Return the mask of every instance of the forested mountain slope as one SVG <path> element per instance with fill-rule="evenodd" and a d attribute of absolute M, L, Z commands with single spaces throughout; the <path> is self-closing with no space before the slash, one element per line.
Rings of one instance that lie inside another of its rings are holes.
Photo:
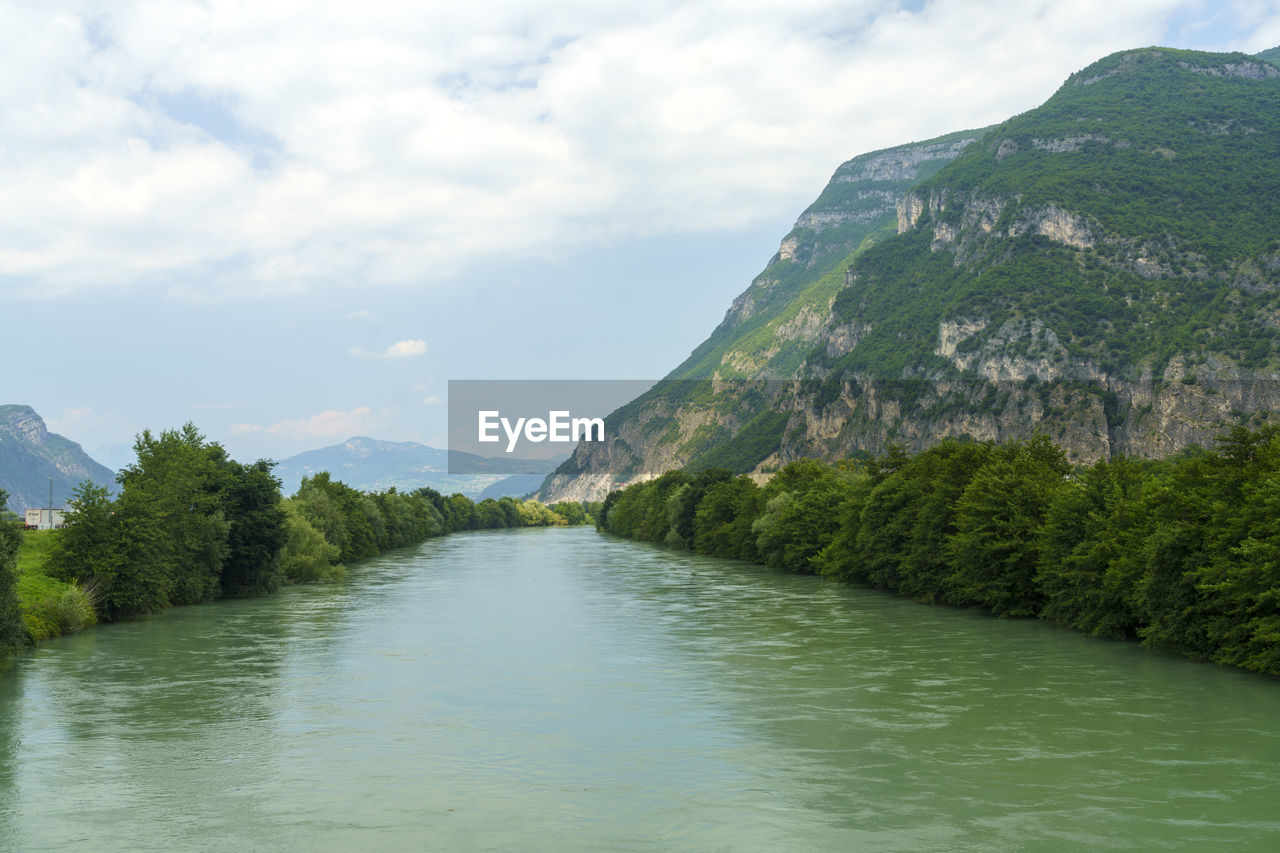
<path fill-rule="evenodd" d="M 959 134 L 923 144 L 947 162 L 921 171 L 895 199 L 892 224 L 850 228 L 870 194 L 844 188 L 841 174 L 865 174 L 878 154 L 849 161 L 783 243 L 780 253 L 734 304 L 720 327 L 669 378 L 665 383 L 611 416 L 605 445 L 582 446 L 545 486 L 546 497 L 594 497 L 612 485 L 685 465 L 765 472 L 790 459 L 878 453 L 890 441 L 918 450 L 951 435 L 1003 441 L 1043 431 L 1081 462 L 1117 455 L 1164 456 L 1211 437 L 1233 423 L 1263 423 L 1280 404 L 1277 330 L 1280 326 L 1280 69 L 1253 56 L 1150 48 L 1116 53 L 1071 76 L 1047 102 L 984 133 Z"/>

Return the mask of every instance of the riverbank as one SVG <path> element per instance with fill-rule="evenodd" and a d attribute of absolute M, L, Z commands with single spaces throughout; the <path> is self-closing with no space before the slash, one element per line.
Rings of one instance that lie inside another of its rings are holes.
<path fill-rule="evenodd" d="M 1057 622 L 1094 636 L 1135 639 L 1191 657 L 1271 675 L 1280 675 L 1280 428 L 1252 430 L 1237 428 L 1212 450 L 1196 449 L 1166 460 L 1107 459 L 1090 466 L 1073 466 L 1047 438 L 1001 444 L 947 441 L 913 456 L 893 447 L 884 458 L 830 465 L 812 460 L 791 462 L 763 486 L 724 470 L 676 471 L 610 494 L 597 518 L 600 529 L 620 536 L 891 590 L 918 601 L 981 608 L 1000 616 L 1034 617 Z"/>
<path fill-rule="evenodd" d="M 49 556 L 57 542 L 58 531 L 23 530 L 18 551 L 16 569 L 17 575 L 16 592 L 23 625 L 27 635 L 27 644 L 32 645 L 51 638 L 80 631 L 96 623 L 97 615 L 92 606 L 92 598 L 81 586 L 49 576 L 44 570 Z"/>
<path fill-rule="evenodd" d="M 46 573 L 49 558 L 57 551 L 59 531 L 23 530 L 18 548 L 15 570 L 16 604 L 24 634 L 17 652 L 47 640 L 84 630 L 98 623 L 99 617 L 94 606 L 94 592 L 80 583 L 63 580 Z M 579 504 L 560 505 L 563 515 L 536 503 L 503 499 L 515 506 L 529 505 L 522 518 L 531 524 L 508 524 L 507 514 L 474 516 L 460 528 L 409 541 L 399 541 L 359 558 L 363 560 L 378 556 L 386 551 L 410 546 L 447 533 L 526 526 L 571 526 L 591 524 L 593 520 Z M 298 568 L 310 564 L 318 545 L 306 532 L 299 534 L 295 528 L 293 549 L 282 552 L 280 559 L 293 565 L 288 584 L 338 582 L 345 576 L 345 565 L 329 561 L 341 552 L 321 536 L 321 558 L 315 565 L 323 568 Z M 451 500 L 456 510 L 464 508 L 461 502 Z M 0 652 L 0 670 L 8 657 Z M 501 507 L 506 505 L 490 499 L 491 504 Z"/>
<path fill-rule="evenodd" d="M 115 621 L 164 611 L 170 607 L 274 593 L 288 584 L 333 581 L 343 577 L 345 564 L 463 530 L 583 524 L 592 520 L 582 505 L 567 502 L 550 508 L 537 502 L 506 497 L 475 502 L 460 494 L 445 496 L 433 490 L 360 492 L 322 472 L 304 479 L 295 495 L 285 498 L 267 460 L 245 465 L 229 459 L 220 444 L 207 441 L 190 423 L 181 430 L 141 434 L 135 445 L 137 461 L 122 472 L 118 496 L 87 481 L 76 490 L 65 528 L 53 531 L 24 531 L 12 520 L 0 524 L 0 657 L 101 621 Z"/>

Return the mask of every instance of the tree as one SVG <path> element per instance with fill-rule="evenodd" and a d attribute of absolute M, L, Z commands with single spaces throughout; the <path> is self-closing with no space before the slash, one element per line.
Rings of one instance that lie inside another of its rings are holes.
<path fill-rule="evenodd" d="M 320 472 L 309 477 L 304 477 L 294 498 L 300 513 L 325 536 L 326 540 L 340 548 L 341 558 L 344 562 L 374 556 L 379 553 L 378 534 L 374 529 L 381 526 L 381 519 L 375 514 L 362 493 L 339 481 L 332 480 L 328 472 Z"/>
<path fill-rule="evenodd" d="M 759 557 L 766 565 L 786 568 L 798 572 L 815 572 L 819 567 L 812 561 L 833 539 L 847 510 L 847 502 L 858 496 L 853 477 L 814 460 L 800 460 L 786 465 L 764 489 L 766 494 L 772 493 L 763 512 L 753 525 Z"/>
<path fill-rule="evenodd" d="M 550 510 L 563 519 L 565 524 L 572 526 L 584 524 L 590 520 L 586 508 L 579 501 L 560 501 L 550 506 Z"/>
<path fill-rule="evenodd" d="M 1039 531 L 1048 507 L 1070 469 L 1061 451 L 1040 434 L 1024 444 L 1018 443 L 1002 446 L 996 456 L 977 472 L 956 505 L 955 533 L 949 539 L 950 561 L 954 570 L 947 582 L 948 598 L 955 604 L 984 606 L 999 615 L 1036 616 L 1042 603 L 1042 594 L 1035 582 L 1036 571 L 1041 561 Z"/>
<path fill-rule="evenodd" d="M 1212 535 L 1207 544 L 1207 555 L 1187 570 L 1186 578 L 1194 583 L 1197 599 L 1193 619 L 1193 636 L 1202 635 L 1208 646 L 1207 656 L 1214 661 L 1264 672 L 1280 673 L 1280 515 L 1280 433 L 1273 427 L 1253 432 L 1238 428 L 1222 438 L 1214 462 Z"/>
<path fill-rule="evenodd" d="M 50 576 L 79 584 L 92 592 L 98 600 L 98 608 L 106 619 L 123 610 L 126 604 L 117 583 L 121 568 L 124 545 L 122 538 L 122 518 L 116 515 L 116 506 L 107 489 L 86 480 L 75 489 L 66 518 L 67 525 L 59 534 L 57 541 L 49 556 L 45 569 Z"/>
<path fill-rule="evenodd" d="M 638 492 L 639 506 L 639 522 L 636 534 L 637 538 L 656 543 L 665 542 L 670 529 L 667 502 L 673 492 L 691 481 L 691 477 L 682 470 L 673 470 L 665 473 L 655 479 L 644 484 L 644 488 Z"/>
<path fill-rule="evenodd" d="M 751 561 L 757 560 L 756 538 L 751 527 L 763 510 L 761 491 L 749 477 L 743 475 L 728 481 L 711 486 L 697 507 L 694 526 L 694 546 L 698 553 Z"/>
<path fill-rule="evenodd" d="M 292 500 L 286 500 L 281 503 L 284 520 L 285 542 L 280 558 L 280 569 L 289 583 L 296 583 L 338 580 L 346 572 L 339 561 L 340 549 L 326 541 L 322 533 L 309 523 L 301 514 Z"/>
<path fill-rule="evenodd" d="M 18 648 L 25 641 L 25 633 L 17 598 L 17 555 L 21 539 L 20 523 L 15 519 L 0 517 L 0 657 L 7 651 Z M 0 489 L 0 513 L 7 502 L 7 493 Z"/>
<path fill-rule="evenodd" d="M 1048 508 L 1042 533 L 1043 552 L 1037 581 L 1046 596 L 1042 616 L 1098 636 L 1121 637 L 1134 635 L 1140 621 L 1132 603 L 1142 576 L 1142 565 L 1137 556 L 1146 532 L 1143 508 L 1143 490 L 1156 479 L 1152 471 L 1131 459 L 1103 460 L 1090 467 L 1077 479 L 1066 483 Z"/>
<path fill-rule="evenodd" d="M 285 578 L 279 563 L 279 556 L 286 540 L 285 515 L 280 506 L 280 481 L 270 473 L 275 462 L 262 459 L 248 466 L 228 459 L 222 466 L 222 511 L 229 524 L 227 558 L 220 577 L 222 595 L 238 596 L 268 593 L 277 591 Z"/>
<path fill-rule="evenodd" d="M 189 604 L 214 600 L 220 592 L 220 574 L 227 555 L 230 524 L 222 509 L 220 468 L 228 461 L 224 450 L 218 444 L 207 444 L 193 424 L 189 423 L 179 430 L 167 430 L 155 435 L 146 429 L 135 441 L 136 462 L 120 472 L 121 495 L 116 505 L 128 529 L 122 540 L 126 547 L 125 557 L 140 573 L 159 581 L 155 596 L 146 605 L 143 612 L 173 604 Z M 128 572 L 132 566 L 122 566 Z"/>
<path fill-rule="evenodd" d="M 710 488 L 734 479 L 732 472 L 723 468 L 710 468 L 700 471 L 690 482 L 679 487 L 668 499 L 668 517 L 669 529 L 666 542 L 676 547 L 690 549 L 694 547 L 696 510 Z"/>

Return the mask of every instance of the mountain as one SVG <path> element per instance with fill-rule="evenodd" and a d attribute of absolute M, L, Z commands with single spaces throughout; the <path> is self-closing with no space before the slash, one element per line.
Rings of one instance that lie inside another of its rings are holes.
<path fill-rule="evenodd" d="M 1274 65 L 1280 66 L 1280 46 L 1256 54 L 1255 56 L 1268 62 Z"/>
<path fill-rule="evenodd" d="M 479 497 L 482 491 L 515 473 L 526 471 L 530 463 L 526 460 L 514 462 L 500 458 L 492 459 L 454 451 L 441 450 L 413 442 L 392 442 L 363 437 L 353 437 L 344 443 L 297 454 L 278 462 L 274 472 L 282 481 L 284 494 L 294 494 L 303 477 L 322 471 L 356 489 L 374 491 L 395 487 L 402 491 L 427 486 L 445 494 L 459 492 L 472 498 Z M 458 457 L 465 457 L 468 469 L 489 472 L 480 474 L 449 474 L 450 458 L 458 462 Z M 561 459 L 548 460 L 546 470 L 553 468 Z M 536 483 L 520 493 L 525 494 L 537 487 Z"/>
<path fill-rule="evenodd" d="M 132 464 L 136 461 L 136 456 L 132 445 L 120 444 L 107 444 L 88 449 L 90 455 L 110 469 L 119 471 Z"/>
<path fill-rule="evenodd" d="M 661 384 L 606 419 L 606 443 L 580 446 L 543 486 L 547 499 L 598 497 L 614 483 L 646 478 L 673 467 L 715 465 L 763 474 L 799 457 L 835 458 L 882 451 L 890 441 L 918 450 L 948 436 L 1006 440 L 1044 431 L 1081 462 L 1114 455 L 1164 456 L 1211 437 L 1241 418 L 1261 424 L 1280 406 L 1280 357 L 1280 69 L 1253 56 L 1148 48 L 1114 54 L 1073 75 L 1041 106 L 993 128 L 856 158 L 846 163 L 707 340 Z M 900 189 L 872 184 L 876 163 L 912 150 L 936 152 L 937 168 L 887 173 L 907 179 Z M 843 233 L 878 189 L 882 189 L 857 246 Z"/>
<path fill-rule="evenodd" d="M 545 478 L 546 474 L 515 474 L 493 483 L 482 490 L 479 495 L 482 500 L 488 498 L 498 499 L 505 496 L 522 498 L 537 491 Z"/>
<path fill-rule="evenodd" d="M 0 488 L 8 493 L 7 509 L 20 514 L 29 507 L 45 507 L 49 500 L 50 477 L 52 478 L 54 506 L 63 507 L 71 497 L 73 489 L 86 479 L 103 486 L 114 487 L 114 472 L 90 458 L 78 444 L 56 434 L 49 433 L 43 420 L 30 406 L 4 405 L 0 408 Z"/>

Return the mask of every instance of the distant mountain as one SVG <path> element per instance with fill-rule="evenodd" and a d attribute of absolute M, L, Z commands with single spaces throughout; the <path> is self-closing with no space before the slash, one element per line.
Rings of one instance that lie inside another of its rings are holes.
<path fill-rule="evenodd" d="M 1280 45 L 1265 51 L 1259 52 L 1256 56 L 1274 65 L 1280 66 Z"/>
<path fill-rule="evenodd" d="M 489 498 L 498 499 L 502 497 L 523 497 L 538 490 L 547 475 L 541 474 L 515 474 L 492 484 L 483 489 L 479 495 L 481 499 Z"/>
<path fill-rule="evenodd" d="M 119 471 L 132 464 L 137 460 L 132 444 L 110 444 L 87 449 L 90 455 L 110 469 Z"/>
<path fill-rule="evenodd" d="M 44 507 L 48 504 L 50 481 L 52 477 L 54 506 L 65 506 L 75 487 L 86 479 L 109 488 L 114 486 L 114 472 L 89 457 L 80 445 L 59 435 L 50 433 L 41 417 L 28 405 L 2 405 L 0 409 L 0 488 L 8 493 L 7 509 L 20 514 L 29 507 Z"/>
<path fill-rule="evenodd" d="M 355 436 L 344 443 L 297 454 L 279 461 L 274 473 L 282 480 L 284 494 L 294 494 L 304 477 L 323 471 L 356 489 L 372 491 L 394 487 L 402 491 L 428 486 L 445 494 L 458 492 L 473 498 L 480 497 L 482 491 L 515 473 L 526 471 L 530 463 L 524 460 L 514 462 L 500 458 L 493 459 L 452 451 L 441 450 L 414 442 L 393 442 Z M 449 464 L 451 458 L 465 457 L 469 468 L 489 472 L 480 474 L 449 474 Z M 552 470 L 564 457 L 546 461 L 546 471 Z M 533 490 L 541 479 L 539 474 L 533 486 L 518 492 L 523 494 Z"/>
<path fill-rule="evenodd" d="M 716 466 L 764 475 L 802 456 L 833 459 L 883 451 L 891 442 L 917 451 L 950 436 L 1011 441 L 1044 432 L 1079 462 L 1117 456 L 1165 457 L 1242 422 L 1256 427 L 1280 413 L 1280 72 L 1280 49 L 1256 56 L 1145 48 L 1113 54 L 1070 76 L 1046 103 L 985 131 L 967 132 L 859 157 L 843 165 L 715 331 L 668 379 L 698 381 L 662 383 L 606 418 L 606 442 L 580 445 L 542 488 L 547 499 L 600 497 L 616 483 L 647 479 L 671 468 Z"/>

